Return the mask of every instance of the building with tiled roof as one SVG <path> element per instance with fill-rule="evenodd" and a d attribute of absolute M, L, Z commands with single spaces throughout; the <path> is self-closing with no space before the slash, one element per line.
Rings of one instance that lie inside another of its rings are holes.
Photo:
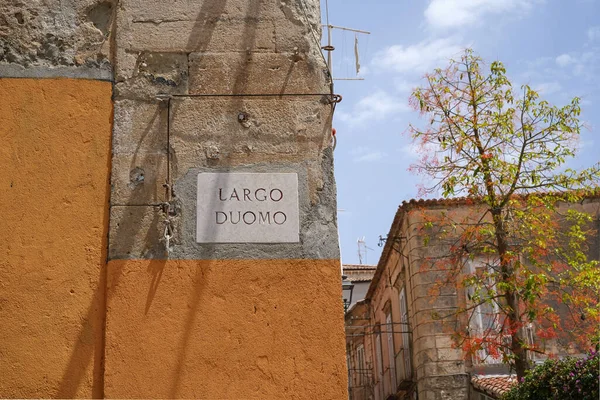
<path fill-rule="evenodd" d="M 342 266 L 343 274 L 346 278 L 347 281 L 351 282 L 353 287 L 352 294 L 352 298 L 349 307 L 351 307 L 359 301 L 364 299 L 371 281 L 372 280 L 377 267 L 376 265 L 352 264 L 343 264 Z"/>
<path fill-rule="evenodd" d="M 485 349 L 476 355 L 468 356 L 456 346 L 450 326 L 466 325 L 470 328 L 471 321 L 463 321 L 454 311 L 468 303 L 468 292 L 454 284 L 440 285 L 438 294 L 432 295 L 432 288 L 440 282 L 444 282 L 444 274 L 431 268 L 430 259 L 448 251 L 444 242 L 428 234 L 428 245 L 424 245 L 425 233 L 423 227 L 433 216 L 454 213 L 463 217 L 478 214 L 481 210 L 481 204 L 467 197 L 444 200 L 411 200 L 402 203 L 395 215 L 372 279 L 364 298 L 348 310 L 345 316 L 348 354 L 350 399 L 355 400 L 424 399 L 483 400 L 497 399 L 516 382 L 509 374 L 509 368 Z M 596 229 L 600 228 L 600 198 L 597 194 L 575 204 L 560 204 L 565 209 L 576 208 L 593 215 Z M 589 248 L 589 256 L 600 260 L 600 238 L 598 234 Z M 535 328 L 525 327 L 527 340 L 536 341 Z M 539 355 L 532 352 L 526 355 L 537 363 Z M 439 320 L 438 315 L 445 315 L 443 322 Z"/>

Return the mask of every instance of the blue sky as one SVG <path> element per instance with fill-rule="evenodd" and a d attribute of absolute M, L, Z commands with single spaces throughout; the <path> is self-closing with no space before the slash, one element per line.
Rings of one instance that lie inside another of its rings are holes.
<path fill-rule="evenodd" d="M 335 169 L 338 191 L 339 225 L 343 263 L 358 263 L 357 239 L 364 237 L 369 248 L 366 262 L 376 265 L 381 249 L 377 245 L 379 235 L 387 234 L 396 209 L 402 201 L 417 197 L 417 185 L 421 179 L 406 170 L 416 158 L 406 131 L 409 123 L 423 125 L 417 114 L 408 107 L 409 89 L 418 86 L 423 74 L 447 63 L 449 58 L 457 58 L 465 47 L 471 47 L 488 62 L 498 59 L 503 62 L 514 85 L 528 84 L 537 89 L 543 98 L 556 105 L 565 105 L 574 95 L 582 98 L 582 119 L 588 128 L 582 133 L 579 156 L 570 163 L 570 167 L 586 167 L 600 161 L 600 140 L 597 136 L 600 126 L 600 0 L 329 0 L 329 20 L 331 24 L 370 31 L 371 35 L 358 35 L 362 81 L 335 81 L 335 92 L 343 95 L 343 101 L 337 107 L 333 125 L 337 132 L 338 143 L 335 153 Z M 333 77 L 354 77 L 354 33 L 333 30 Z M 322 0 L 323 24 L 326 1 Z"/>

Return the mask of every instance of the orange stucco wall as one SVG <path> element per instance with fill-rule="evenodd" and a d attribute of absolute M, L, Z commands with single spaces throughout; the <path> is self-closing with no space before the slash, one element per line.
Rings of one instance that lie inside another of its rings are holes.
<path fill-rule="evenodd" d="M 339 260 L 113 260 L 106 265 L 108 206 L 112 118 L 111 83 L 68 79 L 0 79 L 0 140 L 0 190 L 1 223 L 0 236 L 0 397 L 38 398 L 43 397 L 265 398 L 342 399 L 347 397 Z"/>
<path fill-rule="evenodd" d="M 209 261 L 187 260 L 112 260 L 108 265 L 105 392 L 107 397 L 180 398 L 347 399 L 339 260 L 219 260 Z"/>
<path fill-rule="evenodd" d="M 102 354 L 105 295 L 103 277 L 106 253 L 112 112 L 111 84 L 106 82 L 66 79 L 0 79 L 0 158 L 2 162 L 0 170 L 0 364 L 0 397 L 98 397 L 103 395 Z"/>

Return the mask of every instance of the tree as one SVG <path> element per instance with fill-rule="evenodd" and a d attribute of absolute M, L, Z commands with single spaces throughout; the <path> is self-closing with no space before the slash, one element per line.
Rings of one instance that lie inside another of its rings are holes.
<path fill-rule="evenodd" d="M 527 84 L 516 95 L 503 65 L 497 61 L 489 65 L 489 73 L 482 73 L 485 63 L 472 51 L 467 49 L 460 59 L 425 76 L 425 85 L 414 90 L 409 103 L 429 120 L 425 130 L 410 126 L 412 137 L 421 150 L 422 158 L 411 168 L 429 178 L 430 185 L 421 187 L 421 194 L 441 193 L 444 197 L 467 196 L 476 204 L 481 213 L 458 221 L 447 215 L 426 223 L 426 229 L 449 244 L 447 254 L 431 258 L 430 266 L 447 270 L 447 282 L 451 280 L 467 291 L 470 301 L 456 311 L 468 323 L 454 332 L 457 341 L 468 354 L 475 355 L 481 350 L 510 364 L 520 379 L 528 368 L 526 351 L 543 352 L 542 348 L 526 340 L 523 329 L 535 323 L 538 337 L 556 338 L 559 325 L 564 323 L 560 309 L 565 308 L 582 343 L 598 328 L 599 308 L 597 294 L 600 289 L 600 273 L 597 260 L 588 260 L 586 243 L 590 233 L 591 216 L 576 207 L 566 209 L 560 204 L 582 202 L 587 196 L 599 194 L 600 164 L 578 172 L 565 167 L 565 163 L 576 154 L 576 142 L 581 131 L 579 97 L 563 107 L 552 106 Z M 494 317 L 476 333 L 470 325 L 474 315 L 492 309 Z M 466 264 L 483 259 L 484 268 L 466 270 Z"/>

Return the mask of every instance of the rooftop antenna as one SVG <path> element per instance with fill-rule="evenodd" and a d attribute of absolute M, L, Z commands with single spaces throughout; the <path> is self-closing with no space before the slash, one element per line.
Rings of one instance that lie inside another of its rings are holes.
<path fill-rule="evenodd" d="M 359 262 L 360 265 L 363 265 L 363 258 L 366 265 L 368 262 L 367 254 L 368 250 L 374 250 L 366 245 L 365 237 L 363 236 L 362 238 L 358 238 L 357 241 L 358 252 Z"/>
<path fill-rule="evenodd" d="M 360 70 L 360 64 L 358 46 L 359 43 L 358 38 L 358 34 L 365 34 L 369 36 L 370 32 L 362 30 L 355 29 L 344 27 L 332 25 L 329 22 L 328 0 L 325 0 L 326 10 L 326 24 L 322 26 L 327 28 L 327 45 L 322 47 L 323 50 L 327 51 L 327 60 L 328 68 L 333 80 L 364 80 L 364 78 L 358 77 Z M 354 47 L 355 63 L 357 77 L 334 78 L 332 71 L 332 51 L 336 50 L 332 44 L 331 35 L 332 29 L 336 29 L 353 32 L 355 33 Z"/>

